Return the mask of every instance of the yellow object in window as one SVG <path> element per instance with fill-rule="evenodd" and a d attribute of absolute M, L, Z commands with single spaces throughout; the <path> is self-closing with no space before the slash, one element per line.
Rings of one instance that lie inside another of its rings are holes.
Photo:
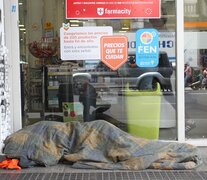
<path fill-rule="evenodd" d="M 51 29 L 53 28 L 53 24 L 50 22 L 46 22 L 44 26 L 45 31 L 46 30 Z"/>

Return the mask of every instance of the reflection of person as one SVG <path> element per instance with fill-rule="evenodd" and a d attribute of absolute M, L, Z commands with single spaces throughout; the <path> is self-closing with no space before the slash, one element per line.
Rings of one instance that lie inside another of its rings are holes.
<path fill-rule="evenodd" d="M 204 67 L 203 73 L 202 86 L 202 88 L 207 88 L 207 66 L 205 69 Z"/>
<path fill-rule="evenodd" d="M 184 70 L 184 76 L 185 86 L 186 88 L 188 84 L 191 83 L 192 79 L 192 69 L 189 64 L 190 63 L 185 63 Z"/>
<path fill-rule="evenodd" d="M 86 122 L 94 120 L 94 116 L 93 118 L 90 114 L 90 108 L 92 105 L 95 109 L 96 105 L 96 91 L 94 87 L 89 83 L 89 80 L 86 80 L 83 84 L 81 93 L 80 94 L 79 101 L 82 102 L 83 106 L 83 114 L 84 122 Z"/>

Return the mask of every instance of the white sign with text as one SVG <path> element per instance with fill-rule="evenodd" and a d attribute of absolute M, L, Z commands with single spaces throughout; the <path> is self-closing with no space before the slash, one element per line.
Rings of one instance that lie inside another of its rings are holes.
<path fill-rule="evenodd" d="M 108 36 L 113 34 L 113 30 L 112 27 L 107 26 L 99 27 L 93 27 L 89 26 L 91 27 L 69 27 L 67 28 L 61 27 L 60 32 L 60 45 L 61 59 L 64 60 L 100 60 L 100 38 L 103 36 Z"/>

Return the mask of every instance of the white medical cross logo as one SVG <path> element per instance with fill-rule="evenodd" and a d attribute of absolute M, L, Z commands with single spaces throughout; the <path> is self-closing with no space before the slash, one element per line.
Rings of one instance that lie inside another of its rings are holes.
<path fill-rule="evenodd" d="M 104 14 L 104 8 L 97 8 L 97 14 L 101 16 L 102 15 Z"/>

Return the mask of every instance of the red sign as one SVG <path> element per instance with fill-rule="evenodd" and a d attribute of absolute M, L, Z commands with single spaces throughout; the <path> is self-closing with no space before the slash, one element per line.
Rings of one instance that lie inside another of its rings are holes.
<path fill-rule="evenodd" d="M 126 36 L 105 36 L 101 37 L 101 61 L 113 70 L 116 70 L 127 61 L 128 53 L 128 48 L 127 43 L 128 45 L 128 40 Z"/>
<path fill-rule="evenodd" d="M 112 1 L 106 0 L 66 0 L 66 18 L 71 19 L 77 19 L 92 18 L 96 19 L 115 18 L 160 18 L 160 0 L 110 0 Z"/>

